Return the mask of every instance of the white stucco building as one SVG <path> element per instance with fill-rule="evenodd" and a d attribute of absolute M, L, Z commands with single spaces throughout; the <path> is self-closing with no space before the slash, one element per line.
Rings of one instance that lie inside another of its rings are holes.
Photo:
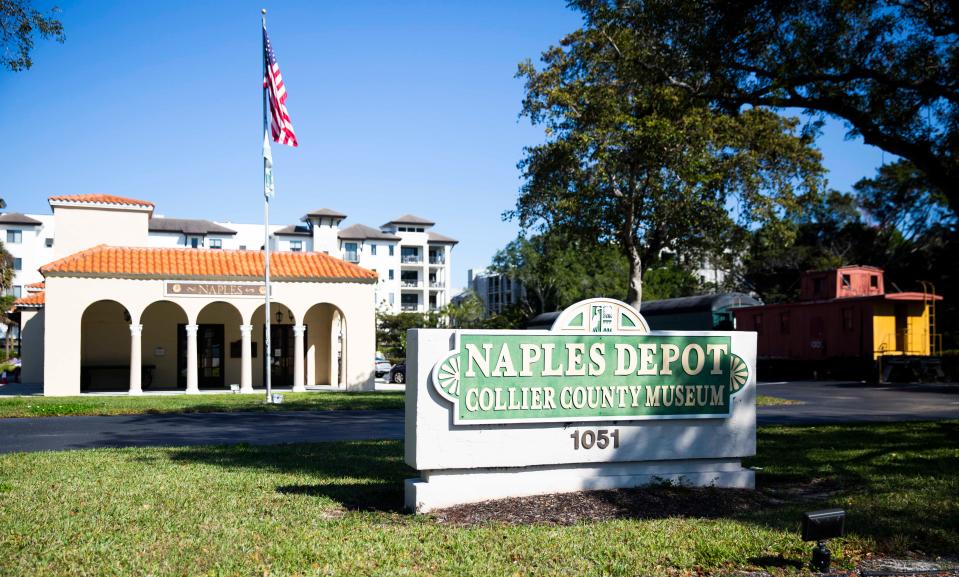
<path fill-rule="evenodd" d="M 85 390 L 125 390 L 138 395 L 146 386 L 191 392 L 236 384 L 245 392 L 263 385 L 267 369 L 275 386 L 302 390 L 311 385 L 327 385 L 354 390 L 372 390 L 375 341 L 375 306 L 416 306 L 420 310 L 445 304 L 450 256 L 455 240 L 430 232 L 433 223 L 407 214 L 375 229 L 359 225 L 339 228 L 346 215 L 325 208 L 307 214 L 302 225 L 273 227 L 271 309 L 264 311 L 262 226 L 155 217 L 152 202 L 107 195 L 51 196 L 52 215 L 0 214 L 0 225 L 8 250 L 19 260 L 15 283 L 21 331 L 22 382 L 43 383 L 45 395 L 73 395 Z M 265 313 L 271 316 L 272 364 L 264 363 Z"/>

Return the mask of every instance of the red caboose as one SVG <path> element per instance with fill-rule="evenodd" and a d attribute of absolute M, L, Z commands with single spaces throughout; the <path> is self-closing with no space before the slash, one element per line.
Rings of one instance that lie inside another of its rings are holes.
<path fill-rule="evenodd" d="M 758 358 L 767 375 L 778 373 L 793 376 L 809 375 L 814 371 L 823 370 L 846 376 L 865 376 L 874 374 L 875 363 L 888 356 L 905 357 L 926 357 L 938 353 L 940 337 L 935 330 L 935 302 L 943 298 L 933 293 L 931 284 L 924 282 L 927 291 L 884 293 L 883 270 L 867 266 L 850 266 L 832 270 L 805 272 L 801 279 L 800 302 L 739 308 L 735 310 L 737 329 L 758 332 Z"/>

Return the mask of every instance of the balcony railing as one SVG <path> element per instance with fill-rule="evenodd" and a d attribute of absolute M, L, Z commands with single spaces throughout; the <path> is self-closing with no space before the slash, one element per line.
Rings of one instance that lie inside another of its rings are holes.
<path fill-rule="evenodd" d="M 445 286 L 445 282 L 441 281 L 430 281 L 429 286 L 431 288 L 444 288 Z"/>
<path fill-rule="evenodd" d="M 401 306 L 401 310 L 404 311 L 416 311 L 419 305 L 415 304 L 402 304 Z"/>
<path fill-rule="evenodd" d="M 401 280 L 401 288 L 416 288 L 422 286 L 422 282 L 417 280 Z"/>
<path fill-rule="evenodd" d="M 403 264 L 415 264 L 422 263 L 422 257 L 418 255 L 404 255 L 400 257 Z"/>
<path fill-rule="evenodd" d="M 445 258 L 441 256 L 431 256 L 429 259 L 429 263 L 432 265 L 441 265 L 445 264 Z"/>

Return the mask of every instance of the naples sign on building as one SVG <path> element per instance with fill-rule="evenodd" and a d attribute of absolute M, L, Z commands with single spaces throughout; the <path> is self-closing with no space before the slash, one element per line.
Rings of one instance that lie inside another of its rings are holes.
<path fill-rule="evenodd" d="M 657 482 L 734 487 L 753 487 L 754 474 L 740 465 L 740 459 L 755 453 L 755 334 L 742 332 L 651 332 L 639 312 L 624 303 L 609 299 L 591 299 L 569 307 L 559 316 L 550 331 L 497 331 L 429 329 L 411 331 L 408 340 L 406 416 L 406 463 L 420 471 L 420 478 L 406 481 L 406 506 L 421 512 L 450 505 L 514 496 L 636 486 Z"/>

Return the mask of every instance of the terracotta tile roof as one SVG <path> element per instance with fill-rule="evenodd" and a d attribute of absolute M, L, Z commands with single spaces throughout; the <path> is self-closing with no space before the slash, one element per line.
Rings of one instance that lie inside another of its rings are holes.
<path fill-rule="evenodd" d="M 14 307 L 37 307 L 45 305 L 45 291 L 37 291 L 39 292 L 34 292 L 27 295 L 14 301 Z"/>
<path fill-rule="evenodd" d="M 137 206 L 153 208 L 155 206 L 152 202 L 105 194 L 80 194 L 78 195 L 68 195 L 52 196 L 48 198 L 48 202 L 86 203 L 109 204 L 127 206 Z"/>
<path fill-rule="evenodd" d="M 116 247 L 100 245 L 63 258 L 43 266 L 39 271 L 46 276 L 85 276 L 131 278 L 205 278 L 227 280 L 260 280 L 264 274 L 263 252 L 213 249 Z M 379 278 L 376 273 L 323 253 L 311 252 L 272 252 L 271 257 L 271 279 L 279 281 L 347 281 L 373 283 Z"/>
<path fill-rule="evenodd" d="M 42 280 L 41 282 L 30 283 L 26 285 L 25 286 L 26 289 L 31 291 L 34 290 L 41 290 L 45 288 L 45 284 Z"/>

